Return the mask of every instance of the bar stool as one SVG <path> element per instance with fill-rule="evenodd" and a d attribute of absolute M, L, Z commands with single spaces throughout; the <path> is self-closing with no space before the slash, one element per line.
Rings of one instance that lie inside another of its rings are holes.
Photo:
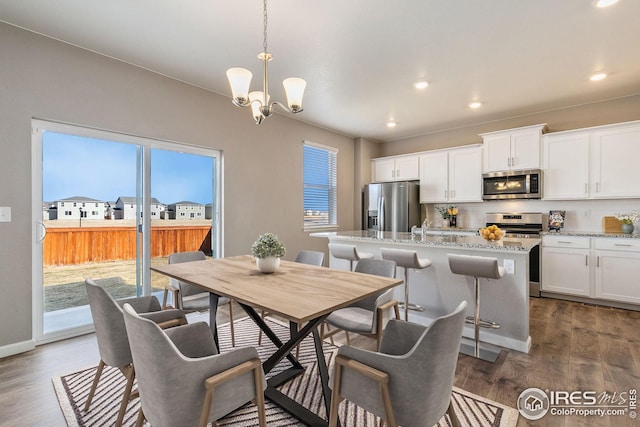
<path fill-rule="evenodd" d="M 424 311 L 424 308 L 418 305 L 409 302 L 409 290 L 408 269 L 421 270 L 432 265 L 432 260 L 424 258 L 418 258 L 417 252 L 412 250 L 381 248 L 382 259 L 395 261 L 397 266 L 404 268 L 404 286 L 405 290 L 404 301 L 399 304 L 404 307 L 405 320 L 408 321 L 408 310 L 419 311 Z"/>
<path fill-rule="evenodd" d="M 496 329 L 500 328 L 500 325 L 494 322 L 480 319 L 480 297 L 479 278 L 493 279 L 497 280 L 503 277 L 505 273 L 505 269 L 499 266 L 497 258 L 465 255 L 448 254 L 448 259 L 451 273 L 474 277 L 475 285 L 475 313 L 473 317 L 468 317 L 466 322 L 474 324 L 474 331 L 475 349 L 474 354 L 476 358 L 480 358 L 479 337 L 479 331 L 481 327 Z"/>
<path fill-rule="evenodd" d="M 348 260 L 350 261 L 350 270 L 353 271 L 354 261 L 358 261 L 361 259 L 373 259 L 373 254 L 369 253 L 359 252 L 355 245 L 340 244 L 332 243 L 328 243 L 329 251 L 332 256 L 336 258 Z"/>

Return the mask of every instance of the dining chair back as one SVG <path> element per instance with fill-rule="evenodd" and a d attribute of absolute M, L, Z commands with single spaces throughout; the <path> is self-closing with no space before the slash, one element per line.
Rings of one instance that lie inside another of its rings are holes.
<path fill-rule="evenodd" d="M 105 365 L 118 368 L 127 379 L 121 402 L 121 406 L 116 422 L 116 427 L 122 424 L 127 405 L 131 397 L 135 376 L 135 372 L 132 365 L 132 357 L 123 316 L 122 306 L 125 302 L 154 321 L 166 327 L 181 325 L 187 323 L 184 313 L 179 310 L 162 310 L 159 301 L 153 296 L 147 296 L 115 300 L 105 289 L 98 285 L 91 279 L 85 279 L 85 285 L 95 330 L 100 357 L 100 361 L 84 407 L 85 412 L 89 410 L 91 404 Z"/>
<path fill-rule="evenodd" d="M 326 326 L 323 322 L 321 329 L 322 338 L 329 338 L 343 330 L 346 334 L 347 344 L 350 344 L 349 332 L 374 336 L 379 347 L 381 340 L 385 313 L 393 308 L 395 316 L 399 318 L 398 302 L 393 297 L 393 289 L 389 289 L 374 294 L 347 307 L 335 311 L 326 318 L 325 323 L 335 329 L 325 331 Z M 385 277 L 394 278 L 396 273 L 396 263 L 390 260 L 370 259 L 361 259 L 355 267 L 355 272 L 375 275 Z"/>
<path fill-rule="evenodd" d="M 304 250 L 298 253 L 294 261 L 296 262 L 310 265 L 323 266 L 324 262 L 324 252 Z"/>
<path fill-rule="evenodd" d="M 451 425 L 458 426 L 459 422 L 451 404 L 451 396 L 464 323 L 467 303 L 463 300 L 454 311 L 433 321 L 429 327 L 404 321 L 390 320 L 384 332 L 379 353 L 344 345 L 338 350 L 334 370 L 333 396 L 330 413 L 330 426 L 336 426 L 338 405 L 342 399 L 346 399 L 387 421 L 390 426 L 433 426 L 447 413 L 451 419 Z"/>
<path fill-rule="evenodd" d="M 258 408 L 259 426 L 266 426 L 263 391 L 266 387 L 261 362 L 255 348 L 243 347 L 219 354 L 210 328 L 205 322 L 198 322 L 164 331 L 152 322 L 138 315 L 130 305 L 124 305 L 124 317 L 133 359 L 136 368 L 141 407 L 136 425 L 142 426 L 145 418 L 155 427 L 190 426 L 204 426 L 221 418 L 250 401 L 255 401 Z"/>
<path fill-rule="evenodd" d="M 207 311 L 210 307 L 209 292 L 204 292 L 201 288 L 176 279 L 170 278 L 169 286 L 165 287 L 163 301 L 163 306 L 167 307 L 167 295 L 170 291 L 173 295 L 173 302 L 176 307 L 187 312 L 200 311 Z M 206 255 L 201 251 L 192 251 L 188 252 L 180 252 L 169 255 L 168 260 L 169 264 L 206 260 Z M 229 309 L 229 313 L 230 331 L 232 344 L 235 348 L 235 336 L 233 312 L 233 305 L 231 300 L 226 297 L 218 297 L 218 306 L 228 305 Z"/>

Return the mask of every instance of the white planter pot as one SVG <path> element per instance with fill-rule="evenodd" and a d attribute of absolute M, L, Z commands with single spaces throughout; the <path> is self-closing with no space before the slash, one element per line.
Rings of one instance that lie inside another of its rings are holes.
<path fill-rule="evenodd" d="M 280 257 L 273 257 L 260 258 L 256 258 L 257 269 L 263 273 L 271 273 L 275 272 L 278 268 L 280 264 Z"/>

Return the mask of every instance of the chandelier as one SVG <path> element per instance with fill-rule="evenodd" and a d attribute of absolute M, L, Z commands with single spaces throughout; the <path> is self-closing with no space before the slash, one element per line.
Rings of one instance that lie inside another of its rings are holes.
<path fill-rule="evenodd" d="M 268 62 L 274 57 L 267 51 L 267 0 L 264 0 L 263 5 L 264 26 L 263 39 L 263 52 L 258 54 L 258 59 L 262 61 L 263 65 L 263 84 L 262 91 L 257 91 L 249 92 L 252 75 L 250 71 L 244 68 L 231 68 L 225 71 L 231 87 L 233 102 L 236 106 L 243 107 L 251 106 L 253 116 L 257 124 L 261 124 L 264 119 L 272 114 L 274 105 L 278 105 L 287 112 L 296 113 L 303 111 L 302 106 L 302 99 L 306 85 L 306 81 L 301 78 L 293 77 L 285 79 L 283 83 L 287 99 L 287 107 L 279 102 L 275 102 L 270 103 L 270 96 L 268 90 Z"/>

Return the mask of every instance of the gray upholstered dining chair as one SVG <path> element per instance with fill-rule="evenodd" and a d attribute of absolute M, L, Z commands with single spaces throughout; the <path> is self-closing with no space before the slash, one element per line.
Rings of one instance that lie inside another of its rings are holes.
<path fill-rule="evenodd" d="M 254 401 L 257 405 L 259 425 L 266 426 L 264 402 L 264 390 L 266 386 L 263 369 L 256 349 L 249 347 L 237 348 L 223 354 L 218 353 L 210 327 L 205 322 L 198 322 L 163 331 L 155 323 L 138 315 L 132 307 L 124 304 L 124 317 L 134 363 L 136 367 L 138 387 L 141 403 L 136 425 L 141 427 L 146 419 L 155 427 L 192 426 L 204 426 L 221 418 L 250 401 Z"/>
<path fill-rule="evenodd" d="M 294 261 L 295 262 L 306 264 L 310 265 L 323 266 L 324 262 L 324 252 L 305 250 L 301 250 L 297 255 Z"/>
<path fill-rule="evenodd" d="M 100 361 L 83 410 L 88 411 L 92 402 L 94 395 L 105 365 L 118 368 L 127 379 L 120 407 L 115 426 L 119 427 L 122 423 L 128 402 L 135 397 L 135 392 L 132 392 L 135 376 L 135 371 L 132 364 L 132 358 L 125 326 L 122 307 L 126 302 L 146 317 L 157 323 L 162 327 L 170 327 L 186 324 L 187 320 L 183 312 L 176 309 L 162 310 L 159 301 L 153 296 L 114 300 L 112 296 L 103 288 L 99 286 L 91 279 L 85 279 L 85 285 L 96 334 L 100 357 Z"/>
<path fill-rule="evenodd" d="M 209 310 L 209 293 L 196 286 L 171 278 L 169 284 L 165 287 L 163 299 L 163 308 L 167 307 L 168 294 L 172 292 L 173 298 L 173 302 L 177 308 L 186 312 L 201 311 Z M 201 251 L 192 251 L 188 252 L 180 252 L 171 254 L 168 258 L 168 263 L 172 264 L 186 262 L 206 260 L 206 255 Z M 229 308 L 230 329 L 232 346 L 235 346 L 235 337 L 232 301 L 226 297 L 219 297 L 218 302 L 218 306 L 228 304 Z"/>
<path fill-rule="evenodd" d="M 396 319 L 399 319 L 399 309 L 397 300 L 393 299 L 393 288 L 375 294 L 350 306 L 335 311 L 327 317 L 321 327 L 321 335 L 324 339 L 342 331 L 346 332 L 347 344 L 350 344 L 349 332 L 372 336 L 377 340 L 377 348 L 379 348 L 382 335 L 384 315 L 389 309 L 393 308 Z M 370 259 L 361 259 L 356 266 L 354 271 L 356 272 L 394 278 L 396 273 L 396 263 L 390 260 Z M 324 332 L 327 325 L 337 328 Z"/>
<path fill-rule="evenodd" d="M 429 327 L 399 320 L 391 320 L 385 329 L 379 353 L 348 346 L 341 346 L 336 357 L 333 375 L 333 390 L 329 426 L 337 426 L 338 405 L 344 398 L 385 420 L 389 426 L 433 426 L 447 413 L 453 426 L 460 426 L 452 405 L 451 396 L 464 323 L 467 303 L 463 301 L 452 313 L 434 320 Z"/>
<path fill-rule="evenodd" d="M 305 250 L 301 250 L 297 255 L 294 261 L 299 263 L 318 266 L 323 266 L 324 262 L 324 252 Z M 262 330 L 259 330 L 258 345 L 261 345 L 262 341 Z M 263 310 L 260 314 L 263 319 L 269 314 Z M 296 357 L 300 356 L 299 355 L 299 344 L 296 348 Z"/>

